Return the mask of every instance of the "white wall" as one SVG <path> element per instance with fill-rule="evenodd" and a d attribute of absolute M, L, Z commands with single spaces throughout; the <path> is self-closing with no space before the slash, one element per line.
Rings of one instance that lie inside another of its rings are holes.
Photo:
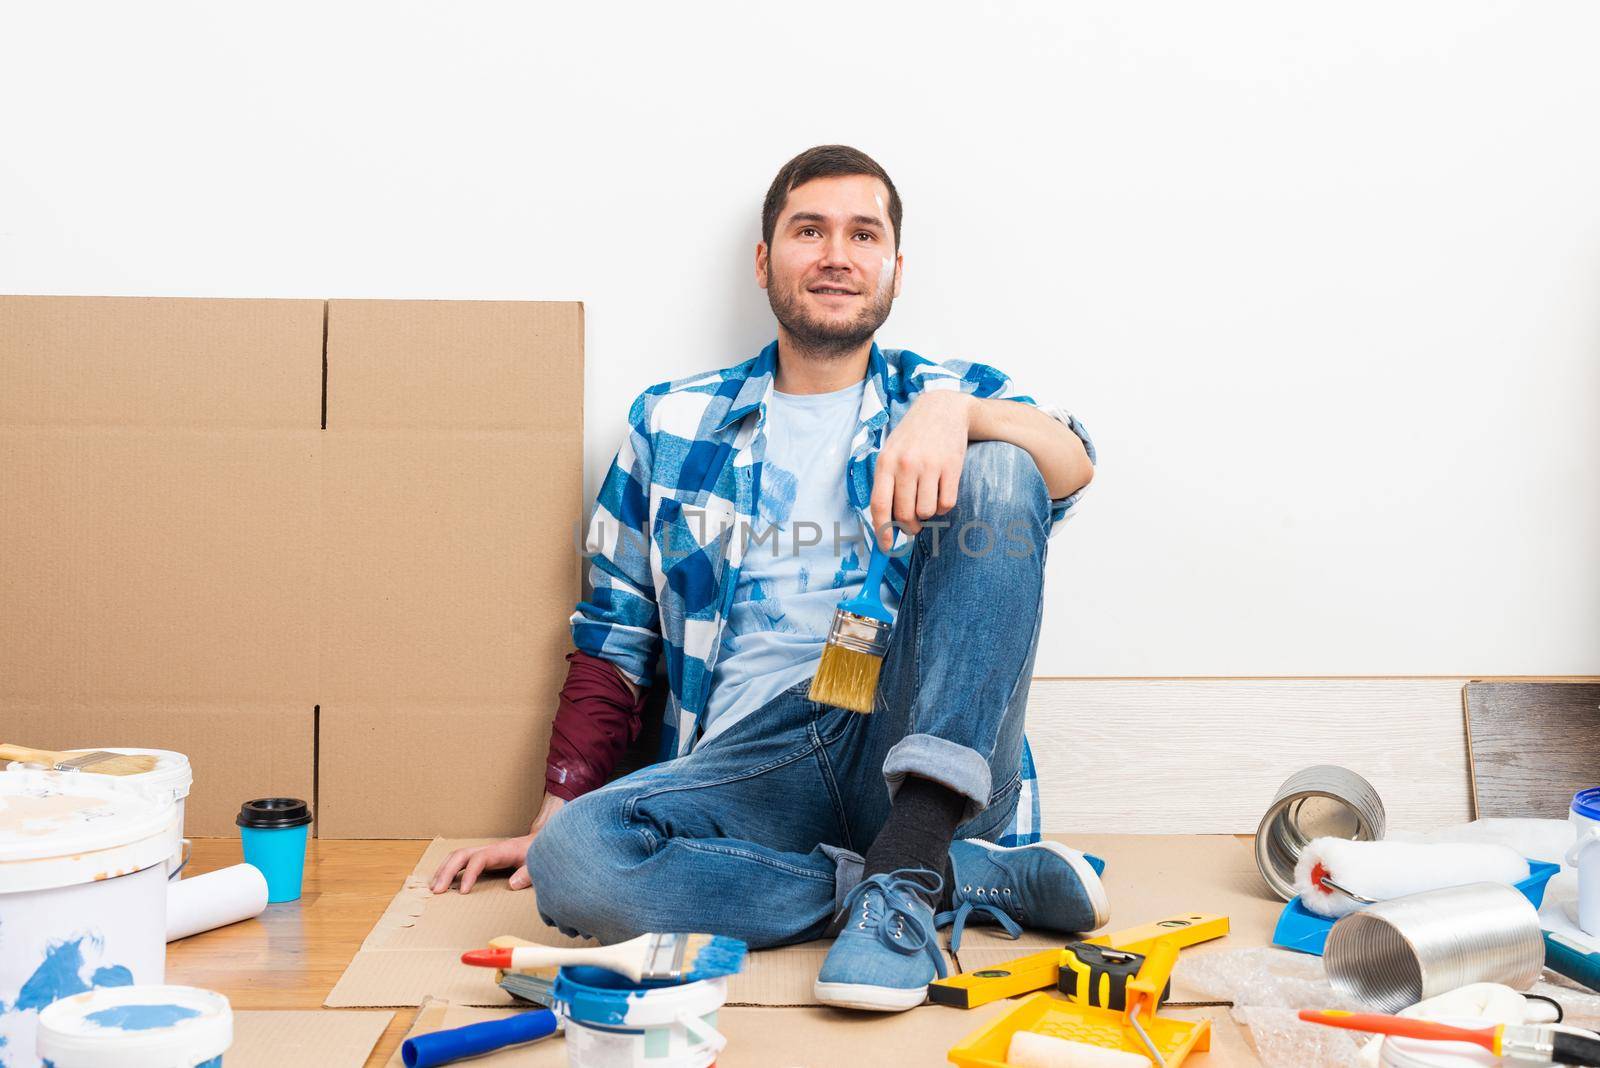
<path fill-rule="evenodd" d="M 750 267 L 761 195 L 777 166 L 808 144 L 841 140 L 871 151 L 895 176 L 906 202 L 906 289 L 880 340 L 931 355 L 985 359 L 1080 414 L 1097 438 L 1103 465 L 1079 517 L 1055 540 L 1048 617 L 1036 671 L 1043 675 L 1592 673 L 1600 670 L 1600 94 L 1600 5 L 1568 2 L 970 4 L 616 4 L 61 4 L 9 5 L 0 16 L 0 291 L 23 293 L 582 299 L 588 308 L 588 475 L 592 486 L 615 446 L 629 397 L 648 383 L 745 358 L 774 333 Z"/>

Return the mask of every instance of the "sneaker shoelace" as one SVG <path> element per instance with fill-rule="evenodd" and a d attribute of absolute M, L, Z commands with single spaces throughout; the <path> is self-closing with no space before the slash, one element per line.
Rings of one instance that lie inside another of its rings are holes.
<path fill-rule="evenodd" d="M 941 876 L 925 869 L 907 869 L 890 874 L 878 874 L 865 879 L 849 891 L 842 904 L 841 911 L 850 917 L 844 929 L 876 933 L 879 941 L 896 953 L 907 955 L 925 953 L 933 960 L 938 978 L 946 977 L 947 971 L 942 953 L 917 909 L 926 909 L 920 898 L 921 893 L 928 893 L 936 898 L 944 883 Z M 869 894 L 869 890 L 879 891 L 877 896 Z"/>
<path fill-rule="evenodd" d="M 953 923 L 951 934 L 951 953 L 957 952 L 967 922 L 975 914 L 992 918 L 1004 931 L 1007 937 L 1014 940 L 1022 936 L 1022 926 L 1005 909 L 1013 893 L 1010 887 L 974 887 L 968 884 L 952 895 L 960 899 L 954 909 L 937 914 L 934 927 L 939 928 Z M 963 898 L 959 895 L 972 895 Z"/>

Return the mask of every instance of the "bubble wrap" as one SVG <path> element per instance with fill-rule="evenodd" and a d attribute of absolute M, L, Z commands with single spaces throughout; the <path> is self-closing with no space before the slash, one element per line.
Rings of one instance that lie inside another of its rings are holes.
<path fill-rule="evenodd" d="M 1302 1022 L 1296 1016 L 1301 1008 L 1328 1008 L 1366 1011 L 1362 1006 L 1336 993 L 1327 981 L 1321 958 L 1272 947 L 1258 947 L 1202 955 L 1178 963 L 1184 980 L 1213 1000 L 1232 1003 L 1234 1020 L 1247 1029 L 1264 1068 L 1353 1068 L 1359 1064 L 1359 1051 L 1368 1038 L 1363 1034 Z M 1568 1024 L 1589 1028 L 1600 1028 L 1600 995 L 1589 994 L 1556 975 L 1553 982 L 1540 982 L 1528 993 L 1551 997 L 1563 1006 Z"/>

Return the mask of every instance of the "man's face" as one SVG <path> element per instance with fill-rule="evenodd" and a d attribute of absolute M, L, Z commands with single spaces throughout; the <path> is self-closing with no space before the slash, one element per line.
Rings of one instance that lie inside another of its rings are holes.
<path fill-rule="evenodd" d="M 900 259 L 889 221 L 887 188 L 878 178 L 863 175 L 815 179 L 790 190 L 776 223 L 771 246 L 758 245 L 756 263 L 757 283 L 767 290 L 773 314 L 795 340 L 815 352 L 843 354 L 871 338 L 888 316 L 894 298 L 899 292 Z"/>

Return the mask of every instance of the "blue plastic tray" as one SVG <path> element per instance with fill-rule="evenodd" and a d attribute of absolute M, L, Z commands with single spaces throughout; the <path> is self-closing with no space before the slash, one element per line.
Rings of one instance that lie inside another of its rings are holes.
<path fill-rule="evenodd" d="M 1327 936 L 1335 921 L 1312 912 L 1296 897 L 1287 904 L 1281 914 L 1273 934 L 1273 944 L 1285 948 L 1319 956 L 1323 955 Z M 1551 877 L 1561 870 L 1560 865 L 1529 860 L 1530 876 L 1514 885 L 1537 909 L 1541 906 L 1547 883 Z"/>

